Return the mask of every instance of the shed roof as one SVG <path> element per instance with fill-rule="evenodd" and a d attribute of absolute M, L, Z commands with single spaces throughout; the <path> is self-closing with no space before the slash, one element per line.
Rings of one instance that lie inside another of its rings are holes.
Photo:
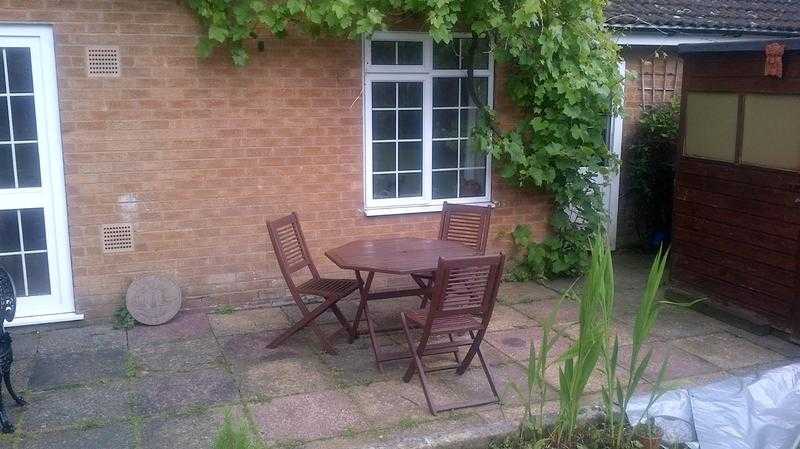
<path fill-rule="evenodd" d="M 796 0 L 610 0 L 606 10 L 607 23 L 614 28 L 645 30 L 682 31 L 701 32 L 718 32 L 752 34 L 800 35 L 800 1 Z"/>

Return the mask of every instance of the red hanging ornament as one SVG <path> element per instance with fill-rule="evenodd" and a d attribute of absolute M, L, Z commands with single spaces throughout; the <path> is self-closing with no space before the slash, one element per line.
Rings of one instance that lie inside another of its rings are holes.
<path fill-rule="evenodd" d="M 765 51 L 766 58 L 764 75 L 778 78 L 782 78 L 783 69 L 782 64 L 782 60 L 785 48 L 784 43 L 771 43 L 766 46 Z"/>

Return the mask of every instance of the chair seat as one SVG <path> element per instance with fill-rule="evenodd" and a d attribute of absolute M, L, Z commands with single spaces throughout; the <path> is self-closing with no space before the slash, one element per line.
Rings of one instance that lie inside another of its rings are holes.
<path fill-rule="evenodd" d="M 327 298 L 342 298 L 350 294 L 359 288 L 359 284 L 357 280 L 349 279 L 338 279 L 321 278 L 309 280 L 297 286 L 298 293 L 319 296 Z"/>
<path fill-rule="evenodd" d="M 432 334 L 465 332 L 471 330 L 480 330 L 482 326 L 481 320 L 476 316 L 469 314 L 460 314 L 443 317 L 434 318 L 431 328 Z M 411 324 L 420 327 L 424 327 L 427 319 L 428 309 L 405 311 L 406 318 L 411 321 Z"/>

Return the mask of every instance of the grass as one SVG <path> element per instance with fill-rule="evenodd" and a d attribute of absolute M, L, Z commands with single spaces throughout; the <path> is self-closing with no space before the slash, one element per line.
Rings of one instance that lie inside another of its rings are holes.
<path fill-rule="evenodd" d="M 114 313 L 113 318 L 113 329 L 122 329 L 127 330 L 131 329 L 135 326 L 136 322 L 132 315 L 130 313 L 125 305 L 118 308 Z"/>
<path fill-rule="evenodd" d="M 222 427 L 218 433 L 214 443 L 213 449 L 266 449 L 265 445 L 257 438 L 246 420 L 242 419 L 233 419 L 229 410 L 225 415 Z"/>
<path fill-rule="evenodd" d="M 235 309 L 232 305 L 228 304 L 223 304 L 218 306 L 217 306 L 213 312 L 215 314 L 223 315 L 227 315 L 232 314 L 235 310 Z"/>
<path fill-rule="evenodd" d="M 134 355 L 129 353 L 125 359 L 125 376 L 128 378 L 137 378 L 139 371 L 139 365 Z"/>

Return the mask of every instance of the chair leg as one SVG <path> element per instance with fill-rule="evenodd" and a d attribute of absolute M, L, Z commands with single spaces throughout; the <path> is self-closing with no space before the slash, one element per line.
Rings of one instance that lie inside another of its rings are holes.
<path fill-rule="evenodd" d="M 347 333 L 348 335 L 348 343 L 353 343 L 355 337 L 351 328 L 344 315 L 339 308 L 335 303 L 331 308 L 331 310 L 334 314 L 339 322 Z"/>
<path fill-rule="evenodd" d="M 420 286 L 420 288 L 424 289 L 426 293 L 420 296 L 421 301 L 419 309 L 422 309 L 426 307 L 429 301 L 430 289 L 433 283 L 433 279 L 425 283 L 425 279 L 412 274 L 411 276 L 414 281 Z"/>
<path fill-rule="evenodd" d="M 485 331 L 481 329 L 476 336 L 473 331 L 469 331 L 470 337 L 474 340 L 468 351 L 462 360 L 461 365 L 457 369 L 456 373 L 459 375 L 463 374 L 469 366 L 473 358 L 479 350 L 479 347 L 482 341 Z"/>
<path fill-rule="evenodd" d="M 294 298 L 302 313 L 303 317 L 300 321 L 296 322 L 293 326 L 270 342 L 267 347 L 271 349 L 275 348 L 287 340 L 291 336 L 300 330 L 306 327 L 310 327 L 314 333 L 318 336 L 321 344 L 326 351 L 332 354 L 337 354 L 336 350 L 330 343 L 325 335 L 322 331 L 313 321 L 321 315 L 326 310 L 335 305 L 335 301 L 327 300 L 313 310 L 309 312 L 301 298 Z"/>
<path fill-rule="evenodd" d="M 437 413 L 437 409 L 433 403 L 427 384 L 427 378 L 419 352 L 419 346 L 415 348 L 407 322 L 406 318 L 404 313 L 401 313 L 401 320 L 404 331 L 412 358 L 408 368 L 403 378 L 406 383 L 410 381 L 413 376 L 415 370 L 419 371 L 419 376 L 425 398 L 430 411 L 435 416 Z"/>

